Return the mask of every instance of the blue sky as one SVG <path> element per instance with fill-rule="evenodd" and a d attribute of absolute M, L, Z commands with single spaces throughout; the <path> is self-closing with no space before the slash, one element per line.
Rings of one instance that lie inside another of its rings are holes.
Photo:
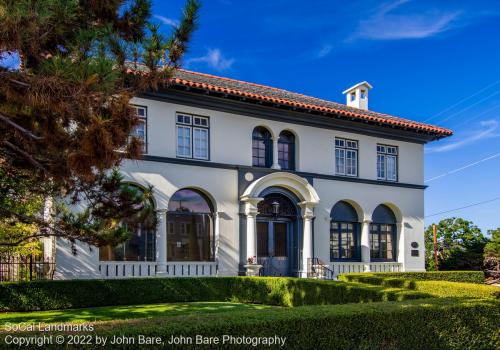
<path fill-rule="evenodd" d="M 425 210 L 428 215 L 500 197 L 500 55 L 499 34 L 500 1 L 424 1 L 420 0 L 370 1 L 250 1 L 212 0 L 204 2 L 200 15 L 200 26 L 193 39 L 189 54 L 185 57 L 184 66 L 191 69 L 269 85 L 344 103 L 343 90 L 359 81 L 368 80 L 374 87 L 370 94 L 370 109 L 415 120 L 433 123 L 453 129 L 456 133 L 453 137 L 426 145 L 425 176 L 427 183 Z M 458 211 L 426 218 L 426 225 L 449 216 L 459 216 L 471 220 L 484 230 L 500 227 L 500 199 Z M 155 1 L 153 13 L 166 32 L 178 20 L 183 1 Z"/>
<path fill-rule="evenodd" d="M 190 69 L 278 87 L 334 101 L 345 102 L 342 90 L 365 79 L 375 87 L 370 93 L 370 109 L 451 128 L 456 132 L 453 137 L 426 145 L 425 176 L 427 183 L 425 210 L 428 215 L 500 197 L 500 55 L 499 34 L 500 2 L 492 0 L 459 1 L 392 0 L 386 1 L 307 1 L 277 0 L 269 1 L 205 0 L 200 15 L 200 25 L 194 36 L 183 65 Z M 484 230 L 500 227 L 500 199 L 480 205 L 426 218 L 426 225 L 449 216 L 459 216 L 471 220 Z M 177 23 L 184 0 L 163 1 L 155 0 L 153 9 L 154 19 L 166 33 Z"/>

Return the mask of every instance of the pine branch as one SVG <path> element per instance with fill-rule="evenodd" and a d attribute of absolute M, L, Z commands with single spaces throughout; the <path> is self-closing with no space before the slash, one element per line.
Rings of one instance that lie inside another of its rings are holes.
<path fill-rule="evenodd" d="M 37 140 L 41 140 L 43 138 L 34 134 L 30 131 L 19 125 L 11 120 L 11 119 L 0 113 L 0 121 L 2 121 L 7 124 L 13 127 L 17 130 L 21 132 L 23 134 L 33 139 Z"/>
<path fill-rule="evenodd" d="M 23 150 L 8 141 L 4 140 L 2 143 L 19 154 L 21 155 L 37 168 L 41 170 L 45 173 L 47 172 L 47 169 L 40 163 L 36 160 L 29 154 Z"/>

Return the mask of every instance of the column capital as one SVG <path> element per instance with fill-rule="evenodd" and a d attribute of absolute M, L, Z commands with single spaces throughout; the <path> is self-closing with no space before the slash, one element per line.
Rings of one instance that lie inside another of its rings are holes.
<path fill-rule="evenodd" d="M 161 213 L 165 213 L 169 210 L 167 209 L 156 209 L 155 212 L 161 214 Z"/>
<path fill-rule="evenodd" d="M 317 203 L 310 202 L 306 201 L 298 203 L 298 204 L 301 209 L 301 212 L 303 219 L 308 220 L 314 218 L 314 207 L 315 207 Z"/>
<path fill-rule="evenodd" d="M 370 219 L 366 219 L 361 222 L 364 224 L 371 224 L 372 222 L 372 220 Z"/>
<path fill-rule="evenodd" d="M 258 206 L 257 208 L 258 203 L 262 201 L 265 198 L 257 197 L 243 196 L 239 199 L 244 203 L 245 208 L 244 209 L 245 214 L 248 216 L 256 216 L 258 213 Z"/>

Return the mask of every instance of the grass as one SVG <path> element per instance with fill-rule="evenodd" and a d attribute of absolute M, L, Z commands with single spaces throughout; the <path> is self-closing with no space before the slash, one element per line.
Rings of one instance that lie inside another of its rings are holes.
<path fill-rule="evenodd" d="M 254 337 L 287 337 L 287 348 L 307 349 L 326 348 L 360 349 L 494 349 L 500 342 L 500 302 L 497 298 L 498 288 L 469 283 L 419 280 L 409 284 L 405 279 L 391 278 L 384 280 L 376 278 L 353 282 L 264 280 L 241 280 L 245 282 L 265 282 L 265 289 L 259 284 L 259 298 L 242 295 L 249 299 L 249 303 L 239 303 L 237 298 L 231 302 L 213 301 L 155 303 L 143 305 L 123 305 L 47 311 L 0 313 L 0 348 L 9 348 L 1 339 L 10 335 L 5 330 L 7 323 L 93 323 L 94 333 L 111 339 L 115 335 L 133 337 L 140 335 L 160 337 L 165 340 L 176 334 L 194 338 L 198 334 L 217 337 L 226 334 Z M 294 302 L 281 304 L 295 307 L 272 306 L 265 303 L 273 303 L 273 293 L 284 293 L 280 286 L 287 286 L 285 297 L 293 298 Z M 353 298 L 351 293 L 362 293 L 363 298 Z M 254 283 L 247 287 L 255 295 Z M 55 330 L 45 334 L 62 334 Z M 22 331 L 18 336 L 32 334 Z M 196 344 L 187 348 L 200 347 Z M 87 347 L 101 347 L 93 344 Z M 338 305 L 321 305 L 331 303 Z"/>
<path fill-rule="evenodd" d="M 136 337 L 140 335 L 161 337 L 167 341 L 173 335 L 181 335 L 193 338 L 200 334 L 207 337 L 220 337 L 225 334 L 250 337 L 272 337 L 276 335 L 286 338 L 286 348 L 301 349 L 335 348 L 350 349 L 415 349 L 493 349 L 500 339 L 498 333 L 500 314 L 500 302 L 489 299 L 442 298 L 355 304 L 260 308 L 256 306 L 235 308 L 226 312 L 215 313 L 210 310 L 192 313 L 181 312 L 177 314 L 166 312 L 162 315 L 148 318 L 122 319 L 94 323 L 94 333 L 111 339 L 113 335 Z M 232 347 L 226 344 L 203 347 L 216 349 Z M 5 344 L 0 341 L 0 348 L 8 348 Z M 194 344 L 185 348 L 201 348 Z M 90 345 L 89 348 L 102 348 L 102 346 Z M 61 332 L 49 332 L 45 334 L 61 334 Z M 32 335 L 32 333 L 22 333 L 17 335 Z M 0 339 L 5 335 L 0 334 Z"/>
<path fill-rule="evenodd" d="M 281 307 L 264 305 L 234 303 L 226 302 L 194 302 L 190 303 L 178 303 L 118 306 L 60 310 L 51 311 L 25 312 L 0 313 L 0 322 L 4 323 L 8 322 L 13 323 L 57 323 L 62 322 L 81 323 L 85 322 L 123 320 L 142 318 L 150 319 L 152 318 L 185 316 L 187 315 L 196 316 L 247 310 L 258 311 L 272 308 L 277 310 Z M 0 325 L 0 330 L 5 327 Z"/>

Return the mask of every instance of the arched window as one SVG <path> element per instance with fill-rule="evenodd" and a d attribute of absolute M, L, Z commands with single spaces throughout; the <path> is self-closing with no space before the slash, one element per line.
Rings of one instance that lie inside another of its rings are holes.
<path fill-rule="evenodd" d="M 385 205 L 381 204 L 374 211 L 372 217 L 372 223 L 370 226 L 370 252 L 371 260 L 376 261 L 392 261 L 396 260 L 396 218 L 392 210 Z"/>
<path fill-rule="evenodd" d="M 253 130 L 252 139 L 252 165 L 258 167 L 270 167 L 273 161 L 272 158 L 272 142 L 271 133 L 266 128 L 262 127 L 257 127 Z"/>
<path fill-rule="evenodd" d="M 330 261 L 345 260 L 359 260 L 360 253 L 359 236 L 359 221 L 357 213 L 353 206 L 344 201 L 338 201 L 331 210 L 330 233 Z"/>
<path fill-rule="evenodd" d="M 278 145 L 278 158 L 279 164 L 283 170 L 295 170 L 295 136 L 291 132 L 287 131 L 282 131 L 279 136 Z"/>
<path fill-rule="evenodd" d="M 213 206 L 205 195 L 198 191 L 190 189 L 183 189 L 176 192 L 170 199 L 167 214 L 167 257 L 168 261 L 214 261 L 214 256 Z"/>
<path fill-rule="evenodd" d="M 156 220 L 154 208 L 154 204 L 151 200 L 145 209 L 146 215 L 141 223 L 136 223 L 137 219 L 124 221 L 121 223 L 131 231 L 132 235 L 128 240 L 115 246 L 105 246 L 99 248 L 99 257 L 101 261 L 155 261 L 156 257 Z M 129 187 L 136 187 L 139 192 L 143 190 L 134 185 Z"/>

